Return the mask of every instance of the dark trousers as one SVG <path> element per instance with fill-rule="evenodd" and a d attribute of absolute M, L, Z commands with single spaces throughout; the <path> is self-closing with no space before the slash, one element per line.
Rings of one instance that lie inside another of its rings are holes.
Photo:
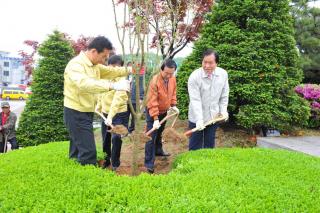
<path fill-rule="evenodd" d="M 64 108 L 64 121 L 68 131 L 69 131 L 70 140 L 69 153 L 69 158 L 73 159 L 77 159 L 81 165 L 91 164 L 95 165 L 97 161 L 97 156 L 93 130 L 93 112 L 81 112 L 65 107 Z"/>
<path fill-rule="evenodd" d="M 189 150 L 196 150 L 204 148 L 214 148 L 215 146 L 215 138 L 216 130 L 218 127 L 217 123 L 213 125 L 207 126 L 204 130 L 200 131 L 193 132 L 189 140 Z M 189 121 L 189 129 L 192 129 L 196 127 L 196 124 L 192 122 Z"/>
<path fill-rule="evenodd" d="M 12 150 L 20 148 L 18 146 L 18 144 L 16 138 L 17 137 L 14 137 L 5 141 L 5 136 L 3 136 L 3 139 L 1 143 L 0 141 L 0 153 L 3 153 L 4 151 L 5 146 L 7 145 L 6 142 L 10 142 L 11 146 L 11 148 Z M 7 151 L 7 146 L 6 149 Z"/>
<path fill-rule="evenodd" d="M 4 153 L 4 149 L 5 145 L 6 145 L 4 139 L 1 143 L 0 141 L 0 153 Z"/>
<path fill-rule="evenodd" d="M 129 117 L 131 114 L 131 119 L 129 128 L 128 129 L 129 133 L 133 132 L 135 129 L 135 123 L 134 118 L 130 110 L 129 105 L 128 107 Z M 136 103 L 132 103 L 133 108 L 136 112 Z"/>
<path fill-rule="evenodd" d="M 103 150 L 106 154 L 105 160 L 107 161 L 106 164 L 110 164 L 110 158 L 113 167 L 119 167 L 120 165 L 120 158 L 122 142 L 121 135 L 108 132 L 107 130 L 111 129 L 105 125 L 103 121 L 102 122 L 102 129 L 101 127 L 103 142 Z M 118 113 L 114 116 L 113 121 L 112 120 L 113 125 L 122 125 L 128 128 L 129 114 L 128 110 L 127 112 Z M 107 117 L 106 113 L 104 115 Z M 111 146 L 111 142 L 112 144 L 112 149 Z"/>
<path fill-rule="evenodd" d="M 152 139 L 145 144 L 145 167 L 153 169 L 154 168 L 155 154 L 163 152 L 162 145 L 162 133 L 165 127 L 166 122 L 164 122 L 158 130 L 153 131 L 153 132 L 151 135 Z M 149 114 L 148 110 L 146 110 L 146 114 L 147 130 L 148 132 L 151 128 L 152 130 L 154 120 L 153 119 Z M 165 113 L 158 116 L 160 121 L 165 117 L 167 113 Z"/>
<path fill-rule="evenodd" d="M 11 148 L 12 150 L 20 148 L 18 146 L 18 144 L 16 138 L 17 137 L 12 137 L 14 138 L 8 139 L 8 143 L 9 141 L 11 145 Z"/>

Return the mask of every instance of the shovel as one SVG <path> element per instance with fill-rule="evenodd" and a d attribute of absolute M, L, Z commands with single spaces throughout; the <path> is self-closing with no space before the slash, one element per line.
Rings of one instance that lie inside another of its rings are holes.
<path fill-rule="evenodd" d="M 206 127 L 212 124 L 214 124 L 218 122 L 223 121 L 227 118 L 221 115 L 217 115 L 216 117 L 211 120 L 208 121 L 204 126 Z M 184 133 L 185 136 L 190 137 L 193 132 L 199 131 L 199 128 L 194 128 L 190 130 L 189 130 Z"/>
<path fill-rule="evenodd" d="M 167 120 L 171 117 L 176 116 L 175 120 L 174 121 L 172 126 L 173 126 L 178 116 L 178 114 L 176 111 L 175 113 L 169 114 L 168 114 L 160 121 L 160 125 L 161 125 Z M 151 133 L 157 129 L 155 128 L 153 128 L 149 130 L 146 134 L 148 136 L 150 136 Z"/>
<path fill-rule="evenodd" d="M 107 119 L 103 114 L 96 109 L 95 111 L 104 121 L 106 124 Z M 111 129 L 115 127 L 111 124 L 111 126 L 110 124 Z"/>
<path fill-rule="evenodd" d="M 117 125 L 115 126 L 111 124 L 112 125 L 108 125 L 111 127 L 111 130 L 108 130 L 108 132 L 115 133 L 121 135 L 121 138 L 123 138 L 127 136 L 128 136 L 126 127 L 125 127 L 122 125 Z M 103 114 L 96 109 L 95 111 L 97 114 L 101 116 L 105 123 L 106 123 L 107 119 Z M 126 129 L 126 134 L 125 132 Z M 124 132 L 122 133 L 119 132 Z"/>

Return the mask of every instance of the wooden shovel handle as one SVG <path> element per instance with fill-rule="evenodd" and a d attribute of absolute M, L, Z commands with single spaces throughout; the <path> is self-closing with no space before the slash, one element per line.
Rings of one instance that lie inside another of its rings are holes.
<path fill-rule="evenodd" d="M 171 126 L 171 128 L 173 128 L 177 119 L 179 115 L 178 113 L 177 113 L 175 118 Z"/>
<path fill-rule="evenodd" d="M 216 122 L 224 120 L 226 118 L 220 117 L 222 118 L 218 117 L 217 119 L 217 117 L 213 119 L 208 121 L 204 126 L 206 127 L 206 126 L 216 123 Z M 184 133 L 185 136 L 190 137 L 193 132 L 198 131 L 200 130 L 198 128 L 194 128 L 190 130 L 189 130 Z"/>
<path fill-rule="evenodd" d="M 107 119 L 103 114 L 96 110 L 95 111 L 101 118 L 102 116 L 102 118 L 106 124 Z M 115 127 L 111 124 L 110 126 L 112 130 L 114 128 Z"/>
<path fill-rule="evenodd" d="M 162 125 L 165 121 L 171 117 L 175 116 L 176 115 L 178 114 L 176 113 L 172 113 L 174 114 L 168 114 L 161 120 L 159 124 Z M 146 134 L 148 136 L 150 136 L 151 133 L 157 129 L 153 128 L 149 130 Z"/>

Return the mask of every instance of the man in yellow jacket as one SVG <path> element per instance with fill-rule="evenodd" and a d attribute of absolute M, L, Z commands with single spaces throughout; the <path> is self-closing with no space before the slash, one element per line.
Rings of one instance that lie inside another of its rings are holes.
<path fill-rule="evenodd" d="M 124 68 L 111 67 L 103 65 L 113 48 L 111 43 L 107 38 L 100 36 L 93 39 L 86 51 L 81 53 L 70 61 L 65 69 L 64 78 L 64 120 L 70 136 L 69 158 L 76 159 L 81 165 L 85 165 L 89 164 L 96 165 L 97 159 L 96 149 L 93 131 L 93 116 L 98 94 L 109 91 L 109 90 L 126 91 L 130 91 L 130 81 L 124 80 L 113 82 L 111 80 L 121 76 L 128 76 L 128 71 Z"/>
<path fill-rule="evenodd" d="M 113 133 L 106 131 L 109 130 L 111 125 L 122 125 L 128 128 L 129 114 L 127 106 L 128 97 L 126 91 L 116 91 L 112 90 L 100 95 L 97 107 L 97 110 L 101 111 L 107 119 L 107 121 L 102 123 L 101 131 L 102 131 L 103 146 L 103 150 L 106 154 L 105 158 L 105 162 L 102 168 L 107 168 L 112 163 L 112 170 L 115 172 L 120 165 L 120 158 L 122 142 L 121 135 Z M 119 67 L 124 65 L 124 63 L 120 55 L 114 55 L 109 58 L 108 63 L 109 66 Z M 121 80 L 126 77 L 119 77 L 114 80 L 116 82 Z M 112 150 L 111 147 L 111 142 L 112 144 Z"/>

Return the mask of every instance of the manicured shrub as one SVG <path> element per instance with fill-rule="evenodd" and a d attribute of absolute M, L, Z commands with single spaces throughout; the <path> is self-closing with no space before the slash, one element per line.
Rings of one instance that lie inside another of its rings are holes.
<path fill-rule="evenodd" d="M 40 57 L 37 68 L 33 71 L 33 78 L 32 89 L 33 93 L 29 99 L 21 116 L 17 133 L 17 138 L 20 144 L 24 146 L 37 145 L 41 143 L 46 143 L 50 141 L 57 141 L 66 140 L 68 135 L 63 122 L 63 92 L 64 70 L 68 62 L 73 56 L 74 53 L 69 42 L 65 39 L 63 34 L 59 33 L 58 31 L 54 31 L 47 40 L 43 42 L 38 50 Z"/>
<path fill-rule="evenodd" d="M 300 84 L 303 76 L 302 70 L 298 68 L 298 53 L 293 35 L 292 17 L 289 13 L 289 2 L 285 0 L 261 0 L 257 1 L 251 0 L 219 0 L 207 19 L 207 24 L 203 27 L 200 38 L 195 44 L 193 52 L 184 62 L 178 73 L 178 102 L 183 119 L 187 117 L 188 105 L 187 80 L 193 70 L 201 67 L 202 53 L 206 48 L 214 48 L 220 55 L 220 67 L 226 69 L 229 75 L 230 93 L 229 111 L 231 116 L 231 120 L 248 129 L 255 129 L 263 126 L 285 130 L 289 129 L 294 126 L 303 126 L 307 121 L 310 113 L 309 104 L 294 92 L 294 87 Z"/>
<path fill-rule="evenodd" d="M 159 175 L 153 176 L 145 174 L 136 177 L 118 176 L 111 172 L 91 166 L 81 166 L 77 163 L 68 159 L 68 143 L 50 143 L 11 152 L 0 156 L 0 175 L 3 181 L 0 185 L 0 212 L 303 212 L 320 212 L 320 187 L 319 183 L 320 175 L 320 159 L 295 152 L 261 149 L 225 149 L 205 150 L 189 152 L 181 155 L 175 161 L 173 171 L 166 175 Z"/>
<path fill-rule="evenodd" d="M 313 128 L 319 128 L 320 126 L 320 85 L 312 84 L 307 84 L 303 85 L 300 85 L 295 88 L 295 91 L 310 103 L 311 111 L 311 115 L 308 122 L 308 127 Z"/>

